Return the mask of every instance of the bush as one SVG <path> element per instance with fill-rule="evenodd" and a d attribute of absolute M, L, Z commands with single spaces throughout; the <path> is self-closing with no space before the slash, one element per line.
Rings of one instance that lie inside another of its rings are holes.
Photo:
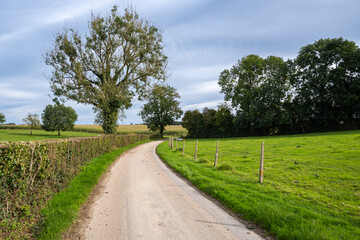
<path fill-rule="evenodd" d="M 99 155 L 117 148 L 148 139 L 154 138 L 158 135 L 110 135 L 86 138 L 76 138 L 64 140 L 20 143 L 11 143 L 0 146 L 0 239 L 16 237 L 22 239 L 31 238 L 31 228 L 40 218 L 40 210 L 54 194 L 65 188 L 71 179 L 75 177 L 80 171 L 84 164 Z"/>

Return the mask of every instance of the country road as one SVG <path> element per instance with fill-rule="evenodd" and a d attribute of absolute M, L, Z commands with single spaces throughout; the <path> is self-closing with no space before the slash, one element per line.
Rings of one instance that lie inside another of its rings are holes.
<path fill-rule="evenodd" d="M 224 211 L 170 171 L 156 155 L 155 150 L 160 141 L 156 141 L 141 145 L 122 154 L 112 166 L 100 183 L 101 187 L 88 209 L 88 217 L 84 219 L 79 230 L 80 239 L 108 240 L 113 239 L 152 239 L 157 240 L 166 239 L 262 239 L 259 235 L 248 229 L 244 225 Z"/>

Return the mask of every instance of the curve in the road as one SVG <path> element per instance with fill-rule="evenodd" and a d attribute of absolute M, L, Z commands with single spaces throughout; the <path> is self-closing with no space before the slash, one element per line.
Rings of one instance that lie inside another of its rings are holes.
<path fill-rule="evenodd" d="M 262 239 L 259 235 L 248 229 L 241 223 L 175 175 L 165 166 L 155 153 L 155 148 L 161 141 L 157 141 L 141 145 L 122 154 L 112 167 L 102 182 L 103 187 L 100 195 L 90 209 L 90 219 L 86 220 L 81 235 L 86 239 L 154 239 L 158 240 L 165 239 Z"/>

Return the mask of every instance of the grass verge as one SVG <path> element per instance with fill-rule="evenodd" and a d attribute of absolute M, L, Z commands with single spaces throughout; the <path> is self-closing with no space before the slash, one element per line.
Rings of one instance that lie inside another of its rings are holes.
<path fill-rule="evenodd" d="M 36 238 L 39 239 L 49 240 L 54 239 L 60 239 L 61 235 L 70 227 L 77 216 L 78 212 L 87 199 L 100 178 L 110 165 L 120 154 L 129 149 L 152 140 L 147 140 L 134 144 L 119 148 L 111 152 L 102 155 L 94 159 L 84 166 L 80 174 L 70 182 L 67 188 L 54 196 L 49 202 L 47 206 L 42 210 L 43 220 L 38 227 L 39 231 Z"/>
<path fill-rule="evenodd" d="M 213 167 L 215 155 L 217 139 L 199 139 L 198 159 L 194 161 L 195 140 L 186 139 L 185 156 L 182 156 L 182 151 L 172 151 L 165 142 L 158 146 L 157 151 L 160 156 L 169 166 L 192 182 L 199 189 L 215 198 L 243 218 L 252 221 L 280 239 L 345 239 L 360 239 L 360 177 L 358 173 L 360 166 L 360 131 L 340 132 L 285 136 L 220 139 L 218 167 Z M 258 183 L 260 148 L 261 142 L 265 142 L 264 184 Z M 177 145 L 182 147 L 182 143 Z"/>

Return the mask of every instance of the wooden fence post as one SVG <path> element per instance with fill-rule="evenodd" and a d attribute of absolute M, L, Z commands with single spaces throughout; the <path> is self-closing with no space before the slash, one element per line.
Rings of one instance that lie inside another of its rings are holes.
<path fill-rule="evenodd" d="M 217 144 L 215 158 L 214 166 L 216 167 L 217 166 L 218 156 L 219 145 L 219 141 L 218 139 Z"/>
<path fill-rule="evenodd" d="M 173 137 L 171 137 L 171 148 L 173 151 Z"/>
<path fill-rule="evenodd" d="M 175 138 L 176 143 L 175 147 L 176 145 L 176 152 L 178 150 L 177 143 L 177 138 Z"/>
<path fill-rule="evenodd" d="M 264 159 L 264 142 L 262 142 L 261 147 L 261 152 L 260 165 L 259 178 L 259 182 L 262 183 L 263 181 L 263 175 Z"/>
<path fill-rule="evenodd" d="M 185 150 L 185 139 L 183 139 L 183 151 L 182 155 L 184 156 Z"/>
<path fill-rule="evenodd" d="M 198 140 L 196 140 L 196 144 L 195 151 L 194 161 L 196 161 L 197 157 L 198 145 Z"/>
<path fill-rule="evenodd" d="M 171 146 L 170 143 L 170 136 L 168 139 L 168 146 L 170 147 Z"/>

